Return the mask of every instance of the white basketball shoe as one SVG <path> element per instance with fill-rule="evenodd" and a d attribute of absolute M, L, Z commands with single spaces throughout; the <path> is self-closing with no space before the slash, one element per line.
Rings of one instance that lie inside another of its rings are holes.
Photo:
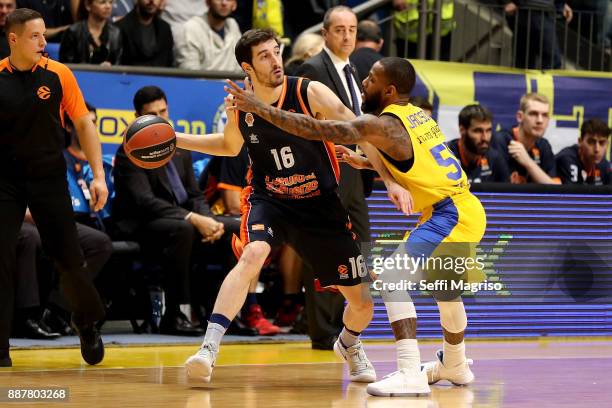
<path fill-rule="evenodd" d="M 474 381 L 475 377 L 469 366 L 474 363 L 472 359 L 467 359 L 463 362 L 452 367 L 446 367 L 443 362 L 443 351 L 439 349 L 436 353 L 436 359 L 437 360 L 425 363 L 422 366 L 427 375 L 429 384 L 434 384 L 441 380 L 446 380 L 457 386 L 466 385 Z"/>
<path fill-rule="evenodd" d="M 211 344 L 204 344 L 198 351 L 197 353 L 189 357 L 185 363 L 185 367 L 186 369 L 188 382 L 193 385 L 201 384 L 210 382 L 213 368 L 215 364 L 217 352 Z"/>
<path fill-rule="evenodd" d="M 338 339 L 334 344 L 333 348 L 337 356 L 346 361 L 349 368 L 349 376 L 351 381 L 370 383 L 376 381 L 376 373 L 373 366 L 366 356 L 362 343 L 360 341 L 351 347 L 345 348 Z"/>
<path fill-rule="evenodd" d="M 426 372 L 422 369 L 407 369 L 403 368 L 386 376 L 381 380 L 377 382 L 368 385 L 366 390 L 368 394 L 375 396 L 390 397 L 413 397 L 426 396 L 430 394 L 431 390 L 428 383 Z"/>

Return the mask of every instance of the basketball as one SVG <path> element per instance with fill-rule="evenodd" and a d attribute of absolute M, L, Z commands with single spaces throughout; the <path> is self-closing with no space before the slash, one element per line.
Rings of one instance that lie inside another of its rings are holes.
<path fill-rule="evenodd" d="M 138 118 L 128 126 L 125 132 L 123 144 L 126 155 L 135 165 L 147 169 L 152 169 L 160 167 L 170 161 L 176 150 L 176 136 L 174 130 L 168 122 L 162 118 L 154 115 L 145 115 Z"/>

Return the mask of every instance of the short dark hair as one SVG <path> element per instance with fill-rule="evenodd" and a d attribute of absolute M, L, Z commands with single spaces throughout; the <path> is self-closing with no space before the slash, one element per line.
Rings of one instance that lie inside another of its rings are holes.
<path fill-rule="evenodd" d="M 413 66 L 407 59 L 396 57 L 385 57 L 378 61 L 383 67 L 388 84 L 393 85 L 396 87 L 398 94 L 403 95 L 408 95 L 414 87 L 416 79 L 416 74 Z"/>
<path fill-rule="evenodd" d="M 251 29 L 243 34 L 235 46 L 235 56 L 238 63 L 240 65 L 244 62 L 252 65 L 252 47 L 268 41 L 274 39 L 280 47 L 280 40 L 272 29 Z"/>
<path fill-rule="evenodd" d="M 592 118 L 584 122 L 581 127 L 580 140 L 587 134 L 602 136 L 606 137 L 610 137 L 611 131 L 610 127 L 609 127 L 602 121 L 596 118 Z"/>
<path fill-rule="evenodd" d="M 330 27 L 331 23 L 331 16 L 334 12 L 341 11 L 347 11 L 352 13 L 355 14 L 353 10 L 349 7 L 343 5 L 339 5 L 328 9 L 325 13 L 323 19 L 323 28 L 327 30 Z"/>
<path fill-rule="evenodd" d="M 479 104 L 471 104 L 464 107 L 460 112 L 458 117 L 459 125 L 464 127 L 465 129 L 469 128 L 473 119 L 479 121 L 488 121 L 492 122 L 492 113 L 485 107 Z"/>
<path fill-rule="evenodd" d="M 133 99 L 133 103 L 135 111 L 140 114 L 142 111 L 144 105 L 152 102 L 158 100 L 163 99 L 167 104 L 167 99 L 166 95 L 162 89 L 156 86 L 146 86 L 139 89 L 135 94 Z"/>
<path fill-rule="evenodd" d="M 357 30 L 357 41 L 372 41 L 377 43 L 381 41 L 382 37 L 382 33 L 379 25 L 375 21 L 369 20 L 363 20 L 358 23 Z"/>
<path fill-rule="evenodd" d="M 420 108 L 424 110 L 428 110 L 433 112 L 433 106 L 425 97 L 419 96 L 413 96 L 409 98 L 409 103 Z"/>
<path fill-rule="evenodd" d="M 10 13 L 7 17 L 4 29 L 7 34 L 16 27 L 23 25 L 29 21 L 37 19 L 43 19 L 42 15 L 38 12 L 34 10 L 26 8 L 18 8 Z"/>

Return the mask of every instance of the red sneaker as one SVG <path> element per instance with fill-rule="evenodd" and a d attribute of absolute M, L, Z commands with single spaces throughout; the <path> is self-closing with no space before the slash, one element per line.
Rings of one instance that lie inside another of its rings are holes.
<path fill-rule="evenodd" d="M 249 312 L 247 314 L 242 320 L 249 327 L 257 329 L 259 335 L 268 336 L 272 336 L 277 334 L 280 332 L 280 328 L 267 320 L 264 316 L 260 305 L 255 304 L 250 306 Z"/>
<path fill-rule="evenodd" d="M 288 307 L 281 306 L 275 319 L 274 324 L 280 327 L 288 327 L 293 326 L 299 314 L 302 310 L 304 306 L 297 304 L 293 304 Z"/>

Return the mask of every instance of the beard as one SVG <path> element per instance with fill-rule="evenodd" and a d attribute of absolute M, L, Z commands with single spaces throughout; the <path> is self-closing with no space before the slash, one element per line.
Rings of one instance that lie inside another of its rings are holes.
<path fill-rule="evenodd" d="M 489 149 L 489 145 L 487 144 L 486 146 L 480 147 L 468 136 L 466 135 L 464 138 L 464 145 L 469 152 L 476 155 L 481 155 L 485 154 L 488 150 Z"/>
<path fill-rule="evenodd" d="M 213 8 L 211 7 L 208 12 L 214 19 L 219 20 L 225 20 L 229 17 L 231 13 L 227 15 L 223 15 L 218 12 Z"/>
<path fill-rule="evenodd" d="M 274 88 L 283 84 L 284 79 L 284 72 L 278 79 L 272 72 L 265 76 L 261 75 L 256 71 L 254 71 L 255 73 L 256 78 L 259 83 L 266 87 L 273 88 Z"/>
<path fill-rule="evenodd" d="M 361 108 L 363 113 L 373 113 L 377 112 L 382 104 L 382 91 L 380 91 L 373 95 L 369 95 L 364 93 L 364 97 Z"/>

